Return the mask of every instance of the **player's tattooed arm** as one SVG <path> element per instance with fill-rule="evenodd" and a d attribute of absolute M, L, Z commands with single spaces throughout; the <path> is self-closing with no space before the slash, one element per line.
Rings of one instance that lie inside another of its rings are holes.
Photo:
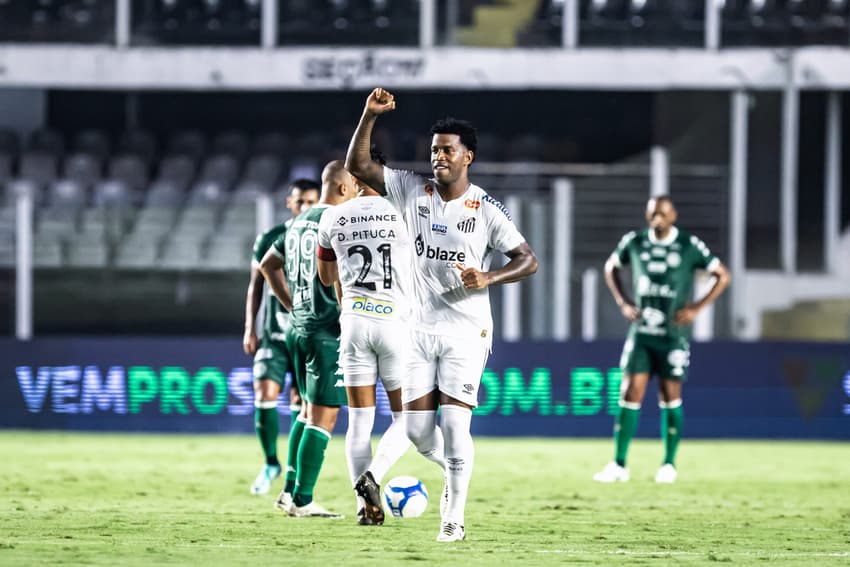
<path fill-rule="evenodd" d="M 686 306 L 676 312 L 673 320 L 674 324 L 683 326 L 690 325 L 701 310 L 715 301 L 728 286 L 731 281 L 731 276 L 729 270 L 722 262 L 718 262 L 718 266 L 709 273 L 714 279 L 714 284 L 707 294 L 697 302 Z"/>
<path fill-rule="evenodd" d="M 243 339 L 243 349 L 246 354 L 253 356 L 256 352 L 258 344 L 258 337 L 256 331 L 256 318 L 262 301 L 263 285 L 264 281 L 258 266 L 252 262 L 249 284 L 246 295 L 245 318 L 245 325 Z"/>
<path fill-rule="evenodd" d="M 291 311 L 292 307 L 291 294 L 285 279 L 283 270 L 284 264 L 284 260 L 273 253 L 275 249 L 273 246 L 265 255 L 260 264 L 260 270 L 275 296 L 287 311 Z"/>
<path fill-rule="evenodd" d="M 345 166 L 350 173 L 382 195 L 386 195 L 386 190 L 384 185 L 383 166 L 372 160 L 370 151 L 371 147 L 371 134 L 378 115 L 395 109 L 394 95 L 381 88 L 376 88 L 369 95 L 362 115 L 351 141 L 347 152 Z"/>
<path fill-rule="evenodd" d="M 455 265 L 461 272 L 461 279 L 465 287 L 469 289 L 482 289 L 492 285 L 509 283 L 522 280 L 536 273 L 539 264 L 535 255 L 526 241 L 522 244 L 507 252 L 509 262 L 501 268 L 493 271 L 482 272 L 472 267 L 466 267 L 461 264 Z"/>
<path fill-rule="evenodd" d="M 624 317 L 630 321 L 637 321 L 640 317 L 640 312 L 631 299 L 625 294 L 620 275 L 621 271 L 612 258 L 609 258 L 605 265 L 605 281 Z"/>

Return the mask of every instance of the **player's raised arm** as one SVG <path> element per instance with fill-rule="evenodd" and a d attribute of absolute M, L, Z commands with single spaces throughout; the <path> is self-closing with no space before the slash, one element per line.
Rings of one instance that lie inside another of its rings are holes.
<path fill-rule="evenodd" d="M 345 167 L 353 175 L 383 195 L 387 194 L 384 185 L 383 166 L 373 161 L 370 153 L 371 145 L 371 135 L 377 116 L 384 113 L 395 109 L 394 95 L 381 88 L 375 88 L 367 98 L 366 104 L 361 118 L 350 143 L 346 157 Z"/>
<path fill-rule="evenodd" d="M 639 311 L 631 299 L 625 294 L 620 276 L 620 268 L 612 255 L 606 262 L 604 269 L 606 283 L 622 313 L 624 317 L 630 321 L 637 321 L 639 318 Z"/>
<path fill-rule="evenodd" d="M 272 246 L 263 258 L 260 264 L 260 270 L 275 296 L 287 311 L 291 311 L 292 307 L 291 295 L 285 279 L 283 269 L 284 263 L 283 258 L 277 255 L 275 246 Z"/>

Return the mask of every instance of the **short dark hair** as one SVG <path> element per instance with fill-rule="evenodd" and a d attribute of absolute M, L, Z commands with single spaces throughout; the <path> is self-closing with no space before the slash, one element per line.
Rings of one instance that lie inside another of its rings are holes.
<path fill-rule="evenodd" d="M 302 191 L 311 190 L 321 191 L 321 183 L 311 179 L 303 178 L 298 178 L 290 183 L 290 191 L 297 189 Z"/>
<path fill-rule="evenodd" d="M 431 135 L 438 134 L 454 134 L 459 136 L 462 144 L 469 150 L 473 152 L 477 152 L 477 132 L 474 126 L 468 121 L 456 119 L 452 117 L 447 117 L 434 123 L 430 131 Z"/>
<path fill-rule="evenodd" d="M 382 166 L 386 166 L 387 161 L 384 155 L 377 146 L 373 144 L 370 149 L 370 156 L 372 161 L 376 162 Z"/>

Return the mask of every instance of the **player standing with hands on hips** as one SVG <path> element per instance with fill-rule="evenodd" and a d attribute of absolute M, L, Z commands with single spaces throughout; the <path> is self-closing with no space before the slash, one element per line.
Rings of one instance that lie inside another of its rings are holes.
<path fill-rule="evenodd" d="M 626 464 L 628 447 L 637 427 L 642 400 L 650 378 L 654 374 L 659 377 L 659 405 L 661 409 L 661 429 L 665 447 L 664 461 L 654 477 L 657 483 L 673 483 L 676 479 L 675 457 L 682 431 L 683 418 L 681 393 L 690 359 L 689 342 L 690 326 L 700 310 L 713 302 L 729 286 L 730 276 L 728 270 L 700 239 L 675 227 L 677 212 L 669 196 L 657 196 L 648 201 L 646 211 L 647 229 L 625 234 L 605 265 L 606 282 L 624 317 L 632 322 L 622 353 L 621 364 L 624 374 L 621 390 L 620 410 L 615 420 L 615 458 L 592 478 L 600 483 L 627 482 L 630 476 Z M 694 303 L 690 303 L 695 270 L 705 270 L 716 279 L 707 294 Z M 619 277 L 622 266 L 631 266 L 635 302 L 627 297 Z"/>
<path fill-rule="evenodd" d="M 393 94 L 376 87 L 368 97 L 365 108 L 348 150 L 345 166 L 352 174 L 387 198 L 402 214 L 408 234 L 414 245 L 414 328 L 409 372 L 402 389 L 403 408 L 407 435 L 422 455 L 438 464 L 445 472 L 448 491 L 437 542 L 459 541 L 465 538 L 465 508 L 475 452 L 470 431 L 472 411 L 476 406 L 480 380 L 492 343 L 492 319 L 487 286 L 518 281 L 536 273 L 538 262 L 527 242 L 514 225 L 506 208 L 481 188 L 469 182 L 468 171 L 477 150 L 477 133 L 470 123 L 450 118 L 436 122 L 431 129 L 431 162 L 433 178 L 427 179 L 411 172 L 396 170 L 376 164 L 370 157 L 371 133 L 378 116 L 397 107 Z M 497 251 L 510 259 L 504 267 L 489 271 L 490 262 Z M 437 405 L 441 407 L 441 428 L 436 425 Z"/>

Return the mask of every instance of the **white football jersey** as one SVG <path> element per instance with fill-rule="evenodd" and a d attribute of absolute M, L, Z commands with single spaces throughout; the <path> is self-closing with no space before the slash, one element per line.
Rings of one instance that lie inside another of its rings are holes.
<path fill-rule="evenodd" d="M 319 246 L 325 249 L 332 249 L 336 257 L 343 296 L 341 313 L 350 313 L 378 319 L 406 320 L 410 316 L 412 291 L 411 277 L 412 265 L 410 241 L 400 212 L 383 197 L 357 197 L 335 207 L 322 216 L 319 228 Z"/>
<path fill-rule="evenodd" d="M 445 203 L 435 189 L 436 183 L 412 172 L 391 169 L 384 167 L 384 179 L 388 200 L 402 211 L 410 238 L 414 244 L 414 262 L 417 268 L 414 281 L 416 328 L 431 333 L 465 338 L 480 337 L 491 345 L 493 328 L 488 289 L 472 290 L 464 288 L 457 265 L 476 268 L 483 272 L 488 271 L 494 251 L 506 253 L 526 241 L 514 224 L 506 208 L 480 187 L 471 183 L 464 195 Z"/>

